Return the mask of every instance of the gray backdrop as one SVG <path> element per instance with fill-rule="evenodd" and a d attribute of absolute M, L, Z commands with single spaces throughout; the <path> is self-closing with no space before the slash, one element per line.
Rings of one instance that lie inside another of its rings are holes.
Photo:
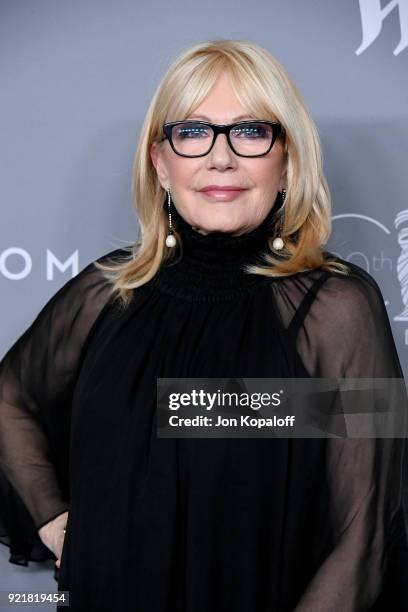
<path fill-rule="evenodd" d="M 333 196 L 333 235 L 328 248 L 364 267 L 376 278 L 383 292 L 405 375 L 408 367 L 408 178 L 407 157 L 408 129 L 408 0 L 393 1 L 367 0 L 264 0 L 238 5 L 236 0 L 151 2 L 124 0 L 73 1 L 51 0 L 0 0 L 0 45 L 1 143 L 0 150 L 2 222 L 0 228 L 0 277 L 3 320 L 0 349 L 2 355 L 32 321 L 40 309 L 64 283 L 97 256 L 133 241 L 138 225 L 132 209 L 130 187 L 132 162 L 140 127 L 152 95 L 169 62 L 187 45 L 218 37 L 250 39 L 266 47 L 282 62 L 298 85 L 317 124 L 322 141 L 325 170 Z M 0 590 L 56 590 L 51 560 L 48 566 L 31 563 L 29 569 L 8 564 L 8 548 L 0 545 Z"/>

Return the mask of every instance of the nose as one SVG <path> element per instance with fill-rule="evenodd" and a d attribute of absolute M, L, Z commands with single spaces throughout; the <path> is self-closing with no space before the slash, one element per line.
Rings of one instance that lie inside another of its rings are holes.
<path fill-rule="evenodd" d="M 210 152 L 209 151 L 209 155 L 214 159 L 219 160 L 231 160 L 234 155 L 234 153 L 230 147 L 228 141 L 226 134 L 219 133 L 216 137 Z"/>
<path fill-rule="evenodd" d="M 229 148 L 229 146 L 227 136 L 228 135 L 220 133 L 216 135 L 215 140 L 213 147 L 213 148 L 216 147 L 220 140 L 220 139 L 222 140 L 224 144 L 222 146 L 225 148 Z"/>

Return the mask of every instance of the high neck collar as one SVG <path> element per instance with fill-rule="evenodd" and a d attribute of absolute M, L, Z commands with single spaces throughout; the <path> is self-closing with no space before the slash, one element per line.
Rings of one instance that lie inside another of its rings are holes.
<path fill-rule="evenodd" d="M 232 232 L 218 231 L 202 234 L 192 227 L 172 204 L 172 221 L 181 238 L 182 246 L 175 259 L 161 268 L 157 276 L 156 281 L 160 288 L 170 294 L 193 301 L 222 301 L 234 298 L 248 291 L 257 284 L 267 281 L 266 277 L 246 272 L 244 266 L 251 264 L 266 265 L 262 255 L 269 252 L 268 237 L 273 236 L 277 210 L 282 202 L 279 193 L 276 202 L 262 222 L 251 230 L 236 236 Z"/>

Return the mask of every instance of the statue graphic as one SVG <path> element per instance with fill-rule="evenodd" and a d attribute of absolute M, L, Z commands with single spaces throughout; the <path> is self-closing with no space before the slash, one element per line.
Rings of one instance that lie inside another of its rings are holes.
<path fill-rule="evenodd" d="M 398 242 L 401 247 L 401 253 L 398 258 L 397 263 L 397 276 L 400 284 L 402 301 L 404 306 L 403 310 L 400 314 L 395 316 L 393 320 L 400 321 L 408 321 L 408 208 L 399 212 L 396 217 L 394 223 L 396 229 L 402 224 L 405 224 L 400 230 L 398 234 Z"/>

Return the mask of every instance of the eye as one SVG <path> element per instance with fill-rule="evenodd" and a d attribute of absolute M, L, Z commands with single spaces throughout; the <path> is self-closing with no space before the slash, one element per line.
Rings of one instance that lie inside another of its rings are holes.
<path fill-rule="evenodd" d="M 242 124 L 238 126 L 231 130 L 231 136 L 235 138 L 246 139 L 244 138 L 253 139 L 261 139 L 270 137 L 270 127 L 263 124 Z"/>
<path fill-rule="evenodd" d="M 173 137 L 181 140 L 190 139 L 199 139 L 207 136 L 211 131 L 211 129 L 205 126 L 198 124 L 188 123 L 184 123 L 186 124 L 181 124 L 173 128 Z"/>

